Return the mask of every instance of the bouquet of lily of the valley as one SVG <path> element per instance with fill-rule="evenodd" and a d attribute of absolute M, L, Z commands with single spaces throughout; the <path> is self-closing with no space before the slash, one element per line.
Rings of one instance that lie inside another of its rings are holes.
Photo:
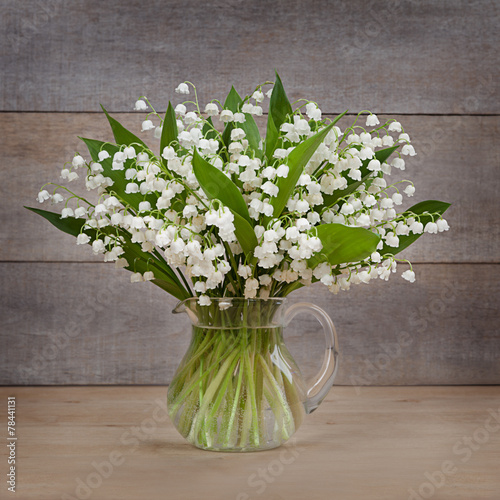
<path fill-rule="evenodd" d="M 135 110 L 149 112 L 142 123 L 142 132 L 149 131 L 159 142 L 159 155 L 105 111 L 114 135 L 114 143 L 82 138 L 90 155 L 76 154 L 60 172 L 65 185 L 47 183 L 38 194 L 38 201 L 63 205 L 61 214 L 32 208 L 61 230 L 76 237 L 77 244 L 90 244 L 93 252 L 132 272 L 131 282 L 149 281 L 181 300 L 197 296 L 199 306 L 210 306 L 212 298 L 229 297 L 259 298 L 282 297 L 303 286 L 321 281 L 332 293 L 378 278 L 387 280 L 401 261 L 410 265 L 401 275 L 410 282 L 416 279 L 410 263 L 396 256 L 425 232 L 435 233 L 449 229 L 442 216 L 449 204 L 437 201 L 421 202 L 398 214 L 404 196 L 412 197 L 416 189 L 410 180 L 390 182 L 391 169 L 405 170 L 405 158 L 417 154 L 401 124 L 393 119 L 381 124 L 377 116 L 367 111 L 354 116 L 352 125 L 339 128 L 344 113 L 332 119 L 324 118 L 316 102 L 305 100 L 290 104 L 278 74 L 275 82 L 261 85 L 248 97 L 241 98 L 233 87 L 223 103 L 215 99 L 200 108 L 194 85 L 182 82 L 175 91 L 186 101 L 175 106 L 169 103 L 165 116 L 160 116 L 144 96 L 135 103 Z M 68 187 L 83 174 L 87 189 L 98 193 L 92 202 Z M 260 133 L 257 123 L 264 122 L 263 107 L 269 99 L 265 138 Z M 221 368 L 215 360 L 209 360 L 215 371 Z M 364 114 L 367 121 L 358 123 Z"/>

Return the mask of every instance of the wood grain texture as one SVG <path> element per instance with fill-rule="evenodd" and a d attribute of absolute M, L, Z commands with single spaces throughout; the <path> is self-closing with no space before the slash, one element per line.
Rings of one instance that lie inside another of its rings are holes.
<path fill-rule="evenodd" d="M 3 361 L 0 366 L 0 384 L 164 384 L 169 382 L 188 345 L 190 328 L 187 316 L 170 314 L 176 301 L 149 283 L 129 284 L 129 272 L 113 270 L 113 265 L 94 263 L 2 263 L 0 267 L 0 314 L 2 355 Z M 497 325 L 500 296 L 500 265 L 421 264 L 414 266 L 418 282 L 410 284 L 394 274 L 389 283 L 381 281 L 355 286 L 349 292 L 333 296 L 321 285 L 297 291 L 291 297 L 292 301 L 309 301 L 328 311 L 338 330 L 342 356 L 336 383 L 349 385 L 500 384 L 500 332 Z M 323 355 L 323 339 L 318 324 L 311 318 L 301 315 L 286 332 L 287 344 L 308 379 L 319 370 Z"/>
<path fill-rule="evenodd" d="M 279 448 L 260 453 L 234 454 L 201 451 L 186 443 L 170 422 L 165 411 L 166 387 L 110 387 L 24 388 L 0 388 L 3 402 L 7 396 L 15 396 L 17 401 L 17 456 L 18 478 L 17 495 L 24 500 L 44 500 L 86 498 L 85 493 L 98 500 L 174 499 L 179 500 L 247 500 L 255 498 L 301 500 L 320 500 L 333 497 L 357 500 L 398 500 L 410 498 L 414 490 L 422 498 L 441 500 L 497 499 L 500 488 L 498 465 L 500 458 L 500 387 L 437 387 L 367 388 L 360 394 L 353 388 L 334 388 L 317 411 L 308 417 L 290 442 Z M 6 403 L 0 409 L 1 420 L 6 422 Z M 7 448 L 3 445 L 0 456 L 4 465 Z M 432 486 L 429 474 L 440 487 Z"/>
<path fill-rule="evenodd" d="M 36 204 L 35 196 L 43 182 L 58 180 L 60 167 L 82 146 L 77 135 L 111 140 L 104 115 L 96 113 L 101 102 L 131 129 L 139 130 L 142 117 L 129 112 L 138 96 L 146 94 L 161 112 L 169 100 L 181 102 L 173 89 L 186 78 L 197 85 L 202 106 L 208 99 L 224 97 L 233 83 L 241 94 L 252 92 L 255 85 L 274 78 L 274 68 L 279 71 L 291 100 L 306 97 L 316 100 L 325 114 L 370 108 L 382 118 L 384 113 L 397 114 L 419 153 L 395 180 L 405 177 L 415 181 L 417 192 L 412 202 L 435 198 L 453 203 L 447 215 L 452 231 L 433 237 L 425 236 L 402 255 L 417 263 L 419 281 L 412 286 L 398 278 L 391 284 L 378 283 L 334 297 L 317 288 L 297 295 L 325 307 L 338 325 L 344 357 L 337 382 L 346 385 L 500 383 L 498 322 L 500 243 L 499 204 L 500 154 L 495 146 L 500 132 L 499 2 L 491 0 L 443 1 L 286 0 L 245 2 L 241 0 L 173 1 L 111 0 L 104 5 L 96 0 L 1 0 L 0 35 L 0 128 L 2 229 L 0 233 L 0 383 L 41 384 L 168 383 L 188 341 L 181 318 L 169 315 L 173 301 L 151 285 L 129 285 L 127 274 L 120 274 L 42 220 L 22 207 Z M 318 368 L 322 348 L 316 325 L 301 318 L 288 333 L 291 348 L 309 376 Z M 412 342 L 402 346 L 403 332 L 409 332 Z"/>
<path fill-rule="evenodd" d="M 407 160 L 408 168 L 403 172 L 394 172 L 394 180 L 409 178 L 414 181 L 417 189 L 415 196 L 407 201 L 408 206 L 426 199 L 439 199 L 453 204 L 446 215 L 452 228 L 448 233 L 431 237 L 427 235 L 405 252 L 406 257 L 415 262 L 500 262 L 500 227 L 496 215 L 500 207 L 497 194 L 500 190 L 500 154 L 497 148 L 491 147 L 500 133 L 500 117 L 462 117 L 398 116 L 414 142 L 418 155 Z M 27 261 L 95 260 L 89 248 L 76 247 L 74 238 L 64 235 L 34 214 L 24 209 L 22 205 L 37 206 L 36 195 L 43 183 L 50 181 L 59 182 L 59 174 L 64 162 L 70 160 L 76 149 L 84 154 L 85 150 L 77 136 L 111 140 L 108 124 L 103 114 L 26 113 L 20 114 L 0 113 L 0 134 L 4 139 L 0 150 L 4 161 L 0 174 L 3 195 L 0 199 L 0 210 L 6 215 L 0 237 L 0 260 Z M 132 130 L 139 134 L 143 114 L 121 114 L 117 117 Z M 158 142 L 149 134 L 143 134 L 152 146 Z M 342 123 L 351 124 L 354 117 L 348 117 Z M 80 183 L 80 193 L 88 193 Z M 258 124 L 264 125 L 264 118 Z"/>
<path fill-rule="evenodd" d="M 499 69 L 497 49 L 500 43 L 498 2 L 487 0 L 465 2 L 428 0 L 367 2 L 363 0 L 327 1 L 278 0 L 274 1 L 208 0 L 201 5 L 198 0 L 174 1 L 153 0 L 146 3 L 135 0 L 110 0 L 104 9 L 98 0 L 66 0 L 29 1 L 3 0 L 0 29 L 4 40 L 0 58 L 2 81 L 0 88 L 0 109 L 20 111 L 97 111 L 102 101 L 113 111 L 128 111 L 137 97 L 144 94 L 166 102 L 178 83 L 187 79 L 199 85 L 201 101 L 225 96 L 233 82 L 242 93 L 251 92 L 256 85 L 274 78 L 274 68 L 279 71 L 293 99 L 307 97 L 316 99 L 325 111 L 338 112 L 348 107 L 354 111 L 368 108 L 380 113 L 498 113 L 500 109 L 498 94 Z"/>

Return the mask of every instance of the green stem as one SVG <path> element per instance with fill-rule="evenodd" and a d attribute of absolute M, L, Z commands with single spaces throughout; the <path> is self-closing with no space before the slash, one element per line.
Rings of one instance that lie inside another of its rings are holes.
<path fill-rule="evenodd" d="M 218 359 L 212 363 L 198 379 L 195 378 L 190 385 L 184 388 L 178 397 L 177 396 L 170 409 L 170 414 L 175 414 L 178 409 L 182 403 L 190 394 L 199 384 L 200 380 L 206 379 L 210 375 L 213 373 L 215 367 L 217 367 L 220 363 L 220 359 Z M 217 376 L 218 376 L 222 373 L 220 371 Z M 207 396 L 205 394 L 205 402 Z M 224 368 L 222 366 L 221 370 Z"/>
<path fill-rule="evenodd" d="M 204 399 L 195 417 L 195 420 L 189 436 L 192 440 L 197 435 L 204 420 L 204 416 L 211 402 L 225 375 L 227 375 L 227 371 L 237 354 L 235 349 L 228 357 L 215 377 L 206 390 Z"/>
<path fill-rule="evenodd" d="M 241 390 L 242 385 L 243 373 L 244 370 L 242 365 L 243 365 L 241 358 L 240 361 L 239 371 L 237 384 L 229 419 L 227 423 L 226 431 L 226 435 L 223 443 L 227 446 L 230 438 L 233 431 L 233 426 L 236 414 L 237 409 L 239 404 L 239 398 Z"/>
<path fill-rule="evenodd" d="M 259 422 L 257 414 L 256 393 L 254 381 L 253 367 L 250 358 L 248 349 L 244 353 L 245 359 L 245 363 L 247 379 L 247 387 L 248 387 L 251 404 L 252 415 L 253 421 L 252 430 L 253 440 L 255 445 L 258 446 L 259 442 Z"/>
<path fill-rule="evenodd" d="M 285 424 L 283 427 L 283 432 L 291 424 L 293 424 L 293 417 L 291 411 L 287 402 L 285 398 L 284 392 L 282 391 L 267 364 L 261 354 L 259 354 L 259 360 L 264 372 L 264 373 L 280 403 L 284 413 L 285 420 Z"/>
<path fill-rule="evenodd" d="M 236 307 L 226 310 L 215 308 L 200 308 L 199 324 L 220 325 L 218 329 L 195 327 L 191 345 L 169 391 L 169 413 L 179 431 L 193 444 L 205 449 L 248 450 L 276 446 L 290 437 L 300 423 L 303 415 L 302 390 L 291 377 L 296 368 L 293 361 L 288 358 L 286 349 L 282 344 L 281 329 L 270 326 L 275 309 L 241 303 Z M 275 427 L 269 429 L 269 415 Z M 234 325 L 248 325 L 250 321 L 251 326 L 238 327 Z"/>

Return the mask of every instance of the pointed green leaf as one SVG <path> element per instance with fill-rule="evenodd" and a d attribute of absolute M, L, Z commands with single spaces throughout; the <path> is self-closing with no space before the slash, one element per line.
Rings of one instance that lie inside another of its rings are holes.
<path fill-rule="evenodd" d="M 193 171 L 201 187 L 209 199 L 217 199 L 230 209 L 234 216 L 235 234 L 245 254 L 249 257 L 258 243 L 253 228 L 246 203 L 236 185 L 223 173 L 213 166 L 200 156 L 195 149 L 193 157 Z"/>
<path fill-rule="evenodd" d="M 316 227 L 318 237 L 321 241 L 323 245 L 322 250 L 308 261 L 310 267 L 315 267 L 322 262 L 327 262 L 331 265 L 336 265 L 351 262 L 358 262 L 363 260 L 370 256 L 375 250 L 380 240 L 380 236 L 364 228 L 350 227 L 339 224 L 334 223 L 330 224 L 323 224 Z"/>
<path fill-rule="evenodd" d="M 259 146 L 261 139 L 259 131 L 253 116 L 249 113 L 245 113 L 245 123 L 239 123 L 229 122 L 224 129 L 222 136 L 222 139 L 227 148 L 230 142 L 230 135 L 232 130 L 237 127 L 242 129 L 245 133 L 250 146 L 254 150 L 258 157 L 261 157 L 261 153 L 259 149 Z M 230 109 L 233 113 L 240 112 L 242 103 L 243 101 L 233 86 L 226 99 L 224 105 L 224 109 Z"/>
<path fill-rule="evenodd" d="M 285 91 L 281 79 L 276 71 L 276 79 L 271 96 L 270 103 L 270 115 L 272 114 L 273 119 L 276 129 L 279 130 L 281 126 L 286 120 L 288 115 L 292 115 L 292 108 Z"/>
<path fill-rule="evenodd" d="M 433 220 L 432 215 L 421 215 L 426 213 L 433 214 L 438 214 L 442 215 L 450 206 L 452 204 L 435 200 L 430 200 L 421 202 L 411 207 L 403 213 L 404 217 L 411 217 L 414 215 L 419 215 L 418 219 L 424 226 Z M 398 236 L 400 245 L 396 248 L 384 245 L 380 253 L 381 255 L 388 254 L 392 254 L 394 255 L 400 252 L 406 248 L 419 238 L 423 234 L 411 234 L 407 236 Z"/>
<path fill-rule="evenodd" d="M 115 119 L 111 117 L 102 104 L 101 107 L 105 114 L 108 120 L 112 130 L 116 143 L 120 145 L 124 145 L 128 146 L 135 143 L 147 147 L 145 143 L 138 137 L 128 130 Z"/>
<path fill-rule="evenodd" d="M 144 271 L 137 267 L 150 262 L 155 268 L 159 274 L 163 279 L 167 278 L 175 283 L 179 287 L 183 288 L 178 277 L 169 265 L 165 261 L 164 259 L 158 259 L 155 255 L 143 251 L 141 245 L 137 243 L 133 243 L 129 232 L 124 230 L 118 230 L 120 235 L 124 239 L 123 248 L 126 252 L 122 256 L 126 258 L 130 265 L 129 270 L 133 270 L 135 265 L 136 270 L 140 272 L 144 272 L 148 269 L 144 269 Z M 110 228 L 112 232 L 115 228 Z"/>
<path fill-rule="evenodd" d="M 247 205 L 241 193 L 235 184 L 222 172 L 202 158 L 195 148 L 193 156 L 193 171 L 201 187 L 209 199 L 217 199 L 234 212 L 251 223 Z"/>
<path fill-rule="evenodd" d="M 228 109 L 234 113 L 238 112 L 242 100 L 233 85 L 230 91 L 225 100 L 224 105 L 224 109 Z M 230 142 L 230 137 L 231 131 L 235 128 L 235 124 L 232 122 L 228 122 L 226 125 L 222 134 L 222 139 L 225 146 L 227 147 L 231 141 Z"/>
<path fill-rule="evenodd" d="M 154 256 L 148 253 L 143 252 L 140 245 L 132 242 L 128 233 L 122 231 L 121 234 L 125 240 L 122 257 L 126 259 L 129 265 L 125 268 L 130 271 L 143 273 L 149 270 L 153 270 L 159 279 L 153 282 L 180 300 L 184 300 L 190 296 L 168 264 L 161 262 Z M 89 235 L 91 239 L 90 243 L 98 237 L 95 229 L 87 228 L 82 231 L 85 220 L 72 217 L 62 219 L 60 214 L 47 211 L 35 208 L 25 207 L 30 210 L 46 219 L 58 229 L 75 237 L 82 233 Z M 100 230 L 105 235 L 109 228 L 105 227 Z"/>
<path fill-rule="evenodd" d="M 273 154 L 277 147 L 277 144 L 279 133 L 275 125 L 274 121 L 270 112 L 269 111 L 267 123 L 267 128 L 265 142 L 265 154 L 271 164 L 272 162 Z"/>
<path fill-rule="evenodd" d="M 286 121 L 288 115 L 292 115 L 293 111 L 285 91 L 281 79 L 276 71 L 276 79 L 271 96 L 268 116 L 266 137 L 265 144 L 265 150 L 266 156 L 270 162 L 276 149 L 281 125 Z"/>
<path fill-rule="evenodd" d="M 224 109 L 228 109 L 232 111 L 233 113 L 238 112 L 240 104 L 241 104 L 242 100 L 235 88 L 232 86 L 230 91 L 228 94 L 224 103 Z"/>
<path fill-rule="evenodd" d="M 251 114 L 245 113 L 245 123 L 238 123 L 239 127 L 243 129 L 245 133 L 245 137 L 248 141 L 250 147 L 255 153 L 258 158 L 262 158 L 263 153 L 262 151 L 261 136 L 254 118 Z"/>
<path fill-rule="evenodd" d="M 178 131 L 176 118 L 174 109 L 170 101 L 163 121 L 161 138 L 160 141 L 160 156 L 163 152 L 164 148 L 171 145 L 177 151 L 179 146 L 176 144 L 171 144 L 177 141 L 178 137 Z"/>
<path fill-rule="evenodd" d="M 139 272 L 143 274 L 147 271 L 153 271 L 156 279 L 151 281 L 156 285 L 168 292 L 180 300 L 190 297 L 190 295 L 181 283 L 179 279 L 173 270 L 164 260 L 160 260 L 152 254 L 144 252 L 139 244 L 133 243 L 129 233 L 125 231 L 119 232 L 126 242 L 122 245 L 124 252 L 121 257 L 125 258 L 129 265 L 125 268 L 132 272 Z"/>
<path fill-rule="evenodd" d="M 280 292 L 280 296 L 282 297 L 286 297 L 287 296 L 294 291 L 301 288 L 305 286 L 304 284 L 299 281 L 295 281 L 284 286 Z"/>
<path fill-rule="evenodd" d="M 218 135 L 217 133 L 211 117 L 208 117 L 202 129 L 202 133 L 205 138 L 208 139 L 218 139 Z"/>
<path fill-rule="evenodd" d="M 288 156 L 286 162 L 289 168 L 289 172 L 287 177 L 279 178 L 276 183 L 279 189 L 279 193 L 276 197 L 272 198 L 271 203 L 274 206 L 273 217 L 279 217 L 290 197 L 305 166 L 319 146 L 324 140 L 329 131 L 334 126 L 333 122 L 322 130 L 298 145 Z"/>
<path fill-rule="evenodd" d="M 232 210 L 234 217 L 235 234 L 242 248 L 244 253 L 247 257 L 247 260 L 249 260 L 253 254 L 253 251 L 258 244 L 258 240 L 257 239 L 253 228 L 251 224 L 245 219 L 236 213 Z"/>
<path fill-rule="evenodd" d="M 375 158 L 380 161 L 381 165 L 382 164 L 388 160 L 388 159 L 392 154 L 394 152 L 401 146 L 401 144 L 397 144 L 397 145 L 377 151 L 375 154 Z"/>
<path fill-rule="evenodd" d="M 192 296 L 183 289 L 181 289 L 167 280 L 163 279 L 152 279 L 151 282 L 171 295 L 175 297 L 180 301 L 184 300 Z"/>
<path fill-rule="evenodd" d="M 82 232 L 82 227 L 85 223 L 85 219 L 78 219 L 71 217 L 65 218 L 61 218 L 61 214 L 30 207 L 24 207 L 29 210 L 41 216 L 47 220 L 58 229 L 66 233 L 76 237 Z M 91 236 L 92 234 L 95 235 L 95 230 L 88 230 L 83 231 Z"/>

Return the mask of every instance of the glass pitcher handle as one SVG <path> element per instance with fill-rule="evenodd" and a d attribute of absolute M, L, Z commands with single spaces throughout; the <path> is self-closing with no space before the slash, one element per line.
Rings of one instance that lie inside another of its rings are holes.
<path fill-rule="evenodd" d="M 297 314 L 304 313 L 312 314 L 319 322 L 323 327 L 326 343 L 325 354 L 322 367 L 319 373 L 313 380 L 307 391 L 307 398 L 304 404 L 306 413 L 311 413 L 317 408 L 328 393 L 333 384 L 337 372 L 338 364 L 337 360 L 338 356 L 338 341 L 336 331 L 333 322 L 325 311 L 316 305 L 309 303 L 298 303 L 289 307 L 286 311 L 284 317 L 284 325 L 287 326 Z"/>

